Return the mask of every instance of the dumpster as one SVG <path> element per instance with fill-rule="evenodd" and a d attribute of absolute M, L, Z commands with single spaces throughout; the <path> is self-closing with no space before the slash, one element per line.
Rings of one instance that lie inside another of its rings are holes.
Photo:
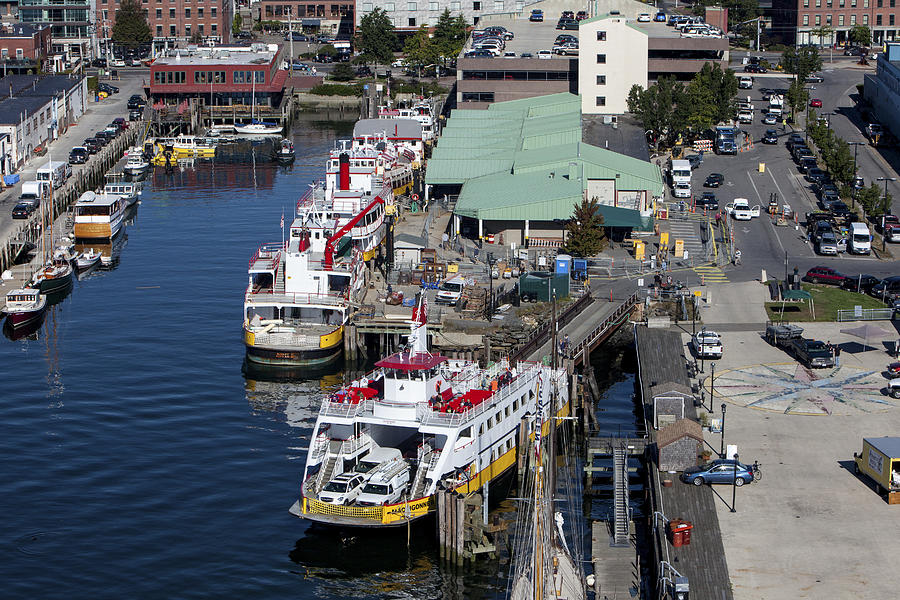
<path fill-rule="evenodd" d="M 679 547 L 690 544 L 691 536 L 691 531 L 693 527 L 692 522 L 679 519 L 674 519 L 668 522 L 667 531 L 669 540 L 673 547 Z"/>
<path fill-rule="evenodd" d="M 537 301 L 544 302 L 549 301 L 551 293 L 555 293 L 557 299 L 565 298 L 569 296 L 569 278 L 568 274 L 554 274 L 541 271 L 535 271 L 523 274 L 519 279 L 519 285 L 520 297 L 525 301 Z"/>

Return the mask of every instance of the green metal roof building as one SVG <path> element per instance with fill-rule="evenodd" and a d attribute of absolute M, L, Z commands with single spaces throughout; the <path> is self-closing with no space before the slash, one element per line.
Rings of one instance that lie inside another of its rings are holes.
<path fill-rule="evenodd" d="M 454 210 L 454 231 L 468 235 L 482 237 L 501 237 L 500 242 L 552 247 L 562 245 L 565 224 L 582 198 L 597 198 L 606 226 L 642 230 L 651 230 L 653 198 L 664 195 L 662 174 L 656 165 L 582 142 L 581 101 L 578 95 L 562 93 L 491 104 L 486 110 L 455 109 L 450 115 L 427 165 L 425 180 L 430 195 L 458 195 Z"/>

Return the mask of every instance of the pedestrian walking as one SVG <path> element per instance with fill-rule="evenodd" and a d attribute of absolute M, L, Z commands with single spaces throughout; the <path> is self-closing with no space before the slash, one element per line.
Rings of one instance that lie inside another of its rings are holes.
<path fill-rule="evenodd" d="M 834 352 L 835 365 L 836 367 L 840 367 L 840 361 L 841 349 L 839 345 L 835 345 L 833 350 Z"/>
<path fill-rule="evenodd" d="M 667 260 L 663 259 L 661 262 L 661 266 L 663 271 L 667 271 L 668 269 L 668 264 Z"/>

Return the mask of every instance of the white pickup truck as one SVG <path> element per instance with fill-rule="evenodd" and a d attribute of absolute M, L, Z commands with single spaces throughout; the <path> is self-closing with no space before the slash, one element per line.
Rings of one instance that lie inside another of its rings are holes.
<path fill-rule="evenodd" d="M 752 218 L 760 216 L 760 206 L 756 205 L 751 208 L 747 199 L 743 198 L 736 198 L 733 202 L 726 205 L 726 209 L 731 215 L 734 220 L 751 220 Z"/>

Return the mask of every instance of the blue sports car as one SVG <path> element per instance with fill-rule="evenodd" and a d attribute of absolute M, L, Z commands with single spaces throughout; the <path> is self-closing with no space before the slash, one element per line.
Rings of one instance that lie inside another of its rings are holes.
<path fill-rule="evenodd" d="M 754 481 L 753 467 L 737 462 L 737 468 L 735 473 L 735 461 L 731 459 L 717 459 L 707 464 L 687 469 L 682 473 L 681 478 L 683 482 L 699 486 L 705 483 L 728 484 L 733 484 L 740 486 Z"/>

